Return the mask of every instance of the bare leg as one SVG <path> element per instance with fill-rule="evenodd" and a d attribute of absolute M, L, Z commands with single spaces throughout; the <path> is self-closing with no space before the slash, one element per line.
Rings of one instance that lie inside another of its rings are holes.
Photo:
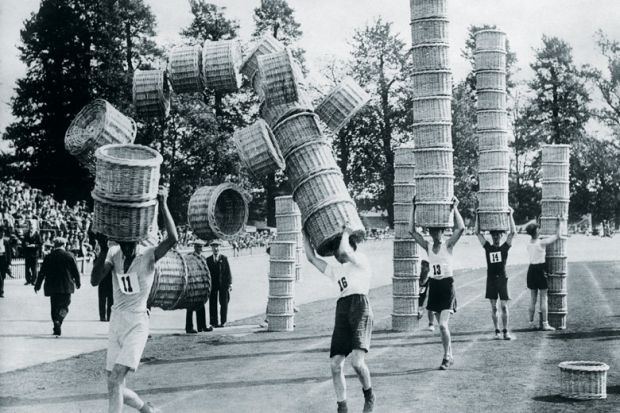
<path fill-rule="evenodd" d="M 452 357 L 451 341 L 451 337 L 449 329 L 449 325 L 448 325 L 451 314 L 450 310 L 443 310 L 440 314 L 439 319 L 439 323 L 442 341 L 444 349 L 444 358 L 449 359 Z"/>
<path fill-rule="evenodd" d="M 356 373 L 365 391 L 372 387 L 371 382 L 370 372 L 367 365 L 365 361 L 365 351 L 358 349 L 353 349 L 351 356 L 351 362 L 352 366 Z"/>
<path fill-rule="evenodd" d="M 116 364 L 111 372 L 108 370 L 108 382 L 109 400 L 108 413 L 122 413 L 123 403 L 137 410 L 140 410 L 146 405 L 135 392 L 125 387 L 125 380 L 126 376 L 129 371 L 129 367 L 117 364 Z"/>
<path fill-rule="evenodd" d="M 342 355 L 336 355 L 331 358 L 331 370 L 334 388 L 338 402 L 346 401 L 346 383 L 344 373 L 344 362 L 346 357 Z"/>
<path fill-rule="evenodd" d="M 492 312 L 492 318 L 495 330 L 497 330 L 499 329 L 498 324 L 498 316 L 497 311 L 498 313 L 497 304 L 497 300 L 495 299 L 490 299 L 490 301 Z"/>
<path fill-rule="evenodd" d="M 540 290 L 540 309 L 542 313 L 542 318 L 543 324 L 549 323 L 548 322 L 548 314 L 547 293 L 547 289 L 543 289 L 545 290 Z"/>
<path fill-rule="evenodd" d="M 535 312 L 536 302 L 537 302 L 538 290 L 534 289 L 531 289 L 530 292 L 531 292 L 531 296 L 529 310 L 529 317 L 530 323 L 534 323 Z"/>
<path fill-rule="evenodd" d="M 501 300 L 500 304 L 501 306 L 501 312 L 502 312 L 501 316 L 502 320 L 503 328 L 507 330 L 508 328 L 509 313 L 508 309 L 507 302 L 506 300 Z"/>
<path fill-rule="evenodd" d="M 429 310 L 428 309 L 428 313 L 429 325 L 433 325 L 435 320 L 435 313 Z"/>

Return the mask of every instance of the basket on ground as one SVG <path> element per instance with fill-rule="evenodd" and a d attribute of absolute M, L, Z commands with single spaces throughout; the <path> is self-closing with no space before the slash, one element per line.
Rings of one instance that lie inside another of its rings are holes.
<path fill-rule="evenodd" d="M 243 230 L 248 217 L 248 205 L 242 189 L 230 183 L 225 183 L 215 186 L 205 186 L 196 190 L 190 199 L 188 207 L 188 221 L 193 231 L 200 239 L 209 240 L 218 238 L 225 239 L 232 239 Z"/>
<path fill-rule="evenodd" d="M 593 361 L 566 361 L 559 364 L 561 375 L 561 396 L 568 398 L 581 400 L 604 399 L 607 397 L 607 373 L 609 366 L 604 363 Z"/>
<path fill-rule="evenodd" d="M 173 90 L 177 93 L 193 93 L 202 92 L 204 88 L 202 66 L 202 48 L 198 45 L 185 45 L 174 47 L 171 51 L 169 56 L 168 71 Z"/>
<path fill-rule="evenodd" d="M 241 159 L 251 173 L 257 178 L 261 178 L 284 168 L 284 161 L 278 145 L 270 128 L 264 120 L 260 119 L 253 124 L 245 128 L 238 130 L 233 134 L 232 141 L 236 148 Z"/>
<path fill-rule="evenodd" d="M 138 115 L 144 117 L 164 117 L 168 115 L 170 110 L 170 86 L 167 74 L 164 70 L 137 70 L 134 72 L 132 93 L 134 106 Z"/>
<path fill-rule="evenodd" d="M 138 203 L 120 202 L 109 201 L 100 197 L 93 192 L 92 195 L 94 201 L 93 216 L 93 231 L 99 233 L 106 235 L 109 239 L 116 241 L 142 241 L 148 237 L 149 229 L 154 218 L 157 205 L 157 201 L 153 199 L 148 201 Z"/>
<path fill-rule="evenodd" d="M 336 134 L 370 101 L 370 96 L 354 79 L 347 77 L 330 91 L 326 97 L 318 104 L 315 111 L 321 120 Z"/>
<path fill-rule="evenodd" d="M 203 53 L 202 57 L 204 82 L 206 87 L 215 91 L 223 93 L 231 92 L 235 92 L 239 89 L 240 81 L 239 67 L 241 62 L 242 55 L 239 42 L 235 40 L 224 40 L 214 41 L 206 40 L 203 46 Z"/>

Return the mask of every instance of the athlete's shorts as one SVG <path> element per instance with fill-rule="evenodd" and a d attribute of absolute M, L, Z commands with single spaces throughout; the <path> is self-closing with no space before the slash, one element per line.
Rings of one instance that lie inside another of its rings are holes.
<path fill-rule="evenodd" d="M 337 302 L 334 328 L 330 348 L 330 358 L 336 355 L 348 356 L 355 348 L 369 352 L 373 323 L 373 313 L 366 295 L 355 294 L 340 298 Z"/>
<path fill-rule="evenodd" d="M 440 313 L 445 310 L 449 310 L 451 313 L 455 313 L 457 309 L 457 304 L 453 277 L 448 277 L 440 279 L 430 278 L 428 288 L 428 297 L 427 310 L 434 311 L 432 312 Z"/>
<path fill-rule="evenodd" d="M 547 289 L 548 287 L 547 281 L 545 273 L 546 267 L 546 263 L 542 263 L 538 264 L 530 264 L 527 274 L 527 289 L 538 290 Z"/>
<path fill-rule="evenodd" d="M 499 295 L 499 300 L 510 300 L 507 287 L 508 279 L 505 275 L 496 276 L 498 275 L 488 275 L 486 285 L 486 293 L 485 298 L 493 300 L 497 300 Z"/>
<path fill-rule="evenodd" d="M 137 370 L 149 333 L 149 318 L 147 312 L 140 312 L 118 311 L 112 310 L 109 326 L 109 337 L 106 361 L 106 370 L 111 371 L 116 363 L 128 367 L 133 371 Z"/>

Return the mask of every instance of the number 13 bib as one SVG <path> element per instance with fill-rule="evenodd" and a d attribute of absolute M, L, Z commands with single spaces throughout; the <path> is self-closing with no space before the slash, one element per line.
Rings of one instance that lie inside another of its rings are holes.
<path fill-rule="evenodd" d="M 140 286 L 138 278 L 137 273 L 133 272 L 135 273 L 116 274 L 117 279 L 120 290 L 123 294 L 132 295 L 136 294 L 140 292 Z"/>

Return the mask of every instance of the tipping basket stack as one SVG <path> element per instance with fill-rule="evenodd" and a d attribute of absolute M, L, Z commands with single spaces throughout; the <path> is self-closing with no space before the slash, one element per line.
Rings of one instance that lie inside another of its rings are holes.
<path fill-rule="evenodd" d="M 302 265 L 304 254 L 301 213 L 297 205 L 294 201 L 292 196 L 281 196 L 275 198 L 276 210 L 276 226 L 277 232 L 276 241 L 293 241 L 296 243 L 295 252 L 295 281 L 301 281 Z"/>
<path fill-rule="evenodd" d="M 336 134 L 369 102 L 370 96 L 356 83 L 354 79 L 347 77 L 342 82 L 332 89 L 329 93 L 319 104 L 316 108 L 316 112 L 320 119 Z"/>
<path fill-rule="evenodd" d="M 506 34 L 497 30 L 482 30 L 475 33 L 476 46 L 475 51 L 476 83 L 476 90 L 478 102 L 477 111 L 477 132 L 479 143 L 479 180 L 480 186 L 478 194 L 479 208 L 479 223 L 481 231 L 490 231 L 494 230 L 505 231 L 509 228 L 508 182 L 509 166 L 508 131 L 506 80 Z"/>
<path fill-rule="evenodd" d="M 284 161 L 278 145 L 270 128 L 264 120 L 260 119 L 253 124 L 237 131 L 233 135 L 232 140 L 242 161 L 253 175 L 259 179 L 284 168 Z"/>
<path fill-rule="evenodd" d="M 416 185 L 417 196 L 416 205 L 416 224 L 427 227 L 452 227 L 451 205 L 454 194 L 454 183 L 451 131 L 451 74 L 448 57 L 448 35 L 447 0 L 411 0 L 411 15 L 413 72 L 413 131 L 415 143 Z"/>
<path fill-rule="evenodd" d="M 147 238 L 155 217 L 157 206 L 157 196 L 162 158 L 158 152 L 145 146 L 129 144 L 104 145 L 94 153 L 97 160 L 96 168 L 95 187 L 92 193 L 94 204 L 93 231 L 104 234 L 110 239 L 116 241 L 142 241 Z"/>
<path fill-rule="evenodd" d="M 567 222 L 569 207 L 569 167 L 570 145 L 544 145 L 542 149 L 542 173 L 541 235 L 552 235 L 556 234 L 557 217 L 561 216 L 561 234 L 566 238 Z M 560 329 L 566 329 L 567 307 L 567 254 L 566 239 L 560 239 L 547 246 L 546 256 L 549 286 L 548 293 L 548 321 L 551 326 Z"/>
<path fill-rule="evenodd" d="M 409 224 L 413 207 L 412 200 L 416 190 L 414 177 L 415 161 L 414 147 L 405 147 L 396 148 L 394 166 L 395 170 L 394 187 L 394 217 L 395 237 L 393 245 L 393 260 L 394 276 L 392 280 L 393 296 L 392 329 L 396 331 L 412 331 L 418 327 L 418 318 L 419 276 L 417 271 L 418 263 L 417 245 L 409 232 Z"/>
<path fill-rule="evenodd" d="M 294 327 L 294 290 L 296 261 L 295 257 L 297 245 L 296 241 L 280 241 L 276 240 L 270 244 L 270 262 L 269 285 L 269 293 L 267 311 L 268 331 L 293 331 Z"/>
<path fill-rule="evenodd" d="M 169 114 L 170 108 L 170 100 L 171 90 L 168 78 L 167 72 L 163 70 L 158 69 L 154 70 L 137 70 L 134 72 L 132 93 L 134 106 L 138 115 L 145 118 L 158 118 L 165 117 Z"/>

